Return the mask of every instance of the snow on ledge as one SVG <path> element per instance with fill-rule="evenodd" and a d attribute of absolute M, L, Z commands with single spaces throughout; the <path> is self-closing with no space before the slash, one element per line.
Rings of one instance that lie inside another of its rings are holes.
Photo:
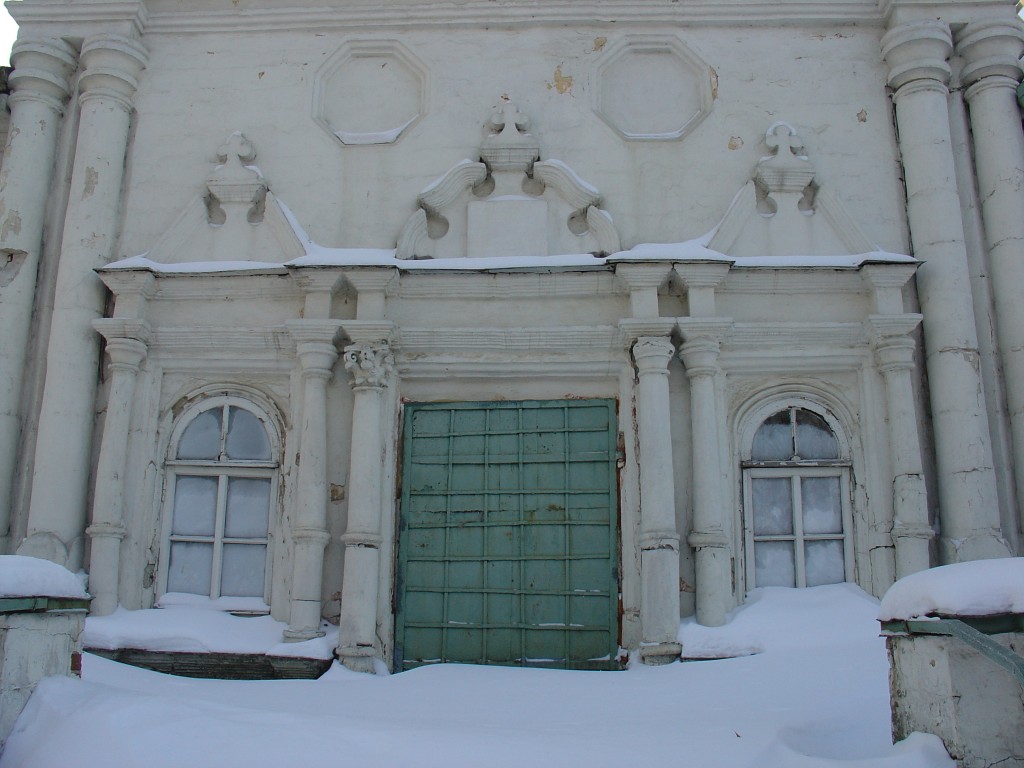
<path fill-rule="evenodd" d="M 328 627 L 326 637 L 295 643 L 282 643 L 282 633 L 288 626 L 268 616 L 237 616 L 207 607 L 176 605 L 166 608 L 128 610 L 120 607 L 112 614 L 100 617 L 92 616 L 87 618 L 82 640 L 86 648 L 112 650 L 127 648 L 166 652 L 203 653 L 242 653 L 322 659 L 330 659 L 337 644 L 337 627 Z"/>
<path fill-rule="evenodd" d="M 28 597 L 43 597 L 81 599 L 88 599 L 89 595 L 85 590 L 79 577 L 56 563 L 33 557 L 14 555 L 1 555 L 0 560 L 0 597 L 5 598 Z"/>
<path fill-rule="evenodd" d="M 878 621 L 901 620 L 937 615 L 948 616 L 985 616 L 1024 612 L 1024 557 L 983 560 L 941 566 L 912 574 L 897 581 L 883 597 L 878 614 Z"/>
<path fill-rule="evenodd" d="M 284 274 L 290 269 L 332 267 L 389 267 L 408 272 L 437 271 L 530 271 L 602 268 L 620 263 L 661 261 L 678 263 L 715 262 L 728 264 L 737 269 L 832 269 L 855 270 L 871 263 L 889 263 L 916 264 L 914 257 L 884 252 L 874 252 L 845 256 L 793 256 L 733 258 L 708 249 L 697 241 L 675 244 L 642 244 L 606 257 L 596 257 L 591 254 L 564 254 L 545 256 L 478 257 L 412 260 L 396 258 L 394 249 L 350 248 L 329 248 L 306 243 L 307 254 L 287 262 L 218 261 L 175 263 L 158 263 L 144 256 L 137 256 L 114 262 L 106 266 L 104 270 L 145 270 L 156 274 L 175 275 L 229 274 Z"/>

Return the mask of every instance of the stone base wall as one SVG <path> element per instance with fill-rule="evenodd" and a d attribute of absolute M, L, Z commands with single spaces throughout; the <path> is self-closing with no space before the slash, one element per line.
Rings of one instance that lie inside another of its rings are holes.
<path fill-rule="evenodd" d="M 1024 766 L 1024 690 L 1011 673 L 955 638 L 935 636 L 890 636 L 887 640 L 890 664 L 893 739 L 898 742 L 916 731 L 936 734 L 942 739 L 950 755 L 964 768 L 987 768 L 991 766 Z M 990 637 L 1017 654 L 1024 654 L 1024 633 L 1006 633 Z"/>
<path fill-rule="evenodd" d="M 86 614 L 84 610 L 49 612 L 31 612 L 0 614 L 0 749 L 6 740 L 39 680 L 48 676 L 78 674 L 80 670 L 81 636 Z"/>

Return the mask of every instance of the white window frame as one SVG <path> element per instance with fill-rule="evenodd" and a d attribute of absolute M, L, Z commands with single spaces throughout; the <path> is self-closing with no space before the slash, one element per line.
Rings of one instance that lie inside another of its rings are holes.
<path fill-rule="evenodd" d="M 852 503 L 852 466 L 847 447 L 832 417 L 803 401 L 778 403 L 772 409 L 759 409 L 760 417 L 750 434 L 746 449 L 747 459 L 741 462 L 743 495 L 743 522 L 745 545 L 745 568 L 747 589 L 757 588 L 755 548 L 760 541 L 792 541 L 794 547 L 795 587 L 806 587 L 805 543 L 810 541 L 841 540 L 843 545 L 845 582 L 855 582 L 854 545 Z M 839 459 L 802 459 L 794 461 L 759 461 L 749 458 L 754 436 L 767 419 L 782 411 L 794 409 L 812 412 L 825 421 L 837 443 L 839 450 Z M 807 477 L 838 477 L 840 482 L 840 494 L 842 534 L 803 534 L 802 497 L 800 479 Z M 757 478 L 784 478 L 790 480 L 793 534 L 754 536 L 754 510 L 752 494 L 752 480 Z"/>
<path fill-rule="evenodd" d="M 269 611 L 272 577 L 272 548 L 279 508 L 280 460 L 280 444 L 279 433 L 273 421 L 259 405 L 243 397 L 225 395 L 205 399 L 188 410 L 178 418 L 173 428 L 164 467 L 163 531 L 161 539 L 161 554 L 158 581 L 158 604 L 167 591 L 171 546 L 173 542 L 210 543 L 213 548 L 209 595 L 205 596 L 213 607 L 234 612 L 265 613 Z M 228 478 L 270 478 L 267 537 L 263 538 L 232 538 L 225 535 Z M 214 531 L 212 536 L 173 534 L 174 499 L 178 476 L 218 478 Z M 263 592 L 259 598 L 230 596 L 222 597 L 220 593 L 224 545 L 233 543 L 264 547 L 265 559 Z M 228 422 L 227 410 L 232 407 L 247 411 L 259 421 L 265 429 L 270 446 L 271 459 L 267 461 L 227 459 L 224 453 Z M 221 412 L 220 456 L 215 460 L 191 460 L 175 458 L 185 431 L 200 415 L 219 408 Z M 197 601 L 205 597 L 196 594 Z"/>

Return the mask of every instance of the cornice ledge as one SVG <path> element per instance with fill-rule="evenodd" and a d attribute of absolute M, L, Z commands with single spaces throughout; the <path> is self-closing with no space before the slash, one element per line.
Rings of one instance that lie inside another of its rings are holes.
<path fill-rule="evenodd" d="M 343 320 L 340 324 L 343 331 L 351 343 L 393 343 L 396 339 L 396 327 L 393 322 L 384 320 Z"/>
<path fill-rule="evenodd" d="M 511 328 L 503 327 L 481 328 L 451 327 L 408 327 L 400 329 L 401 345 L 404 352 L 417 354 L 442 350 L 449 355 L 463 352 L 484 353 L 500 352 L 504 354 L 523 352 L 534 354 L 574 352 L 582 352 L 586 350 L 598 350 L 604 353 L 615 344 L 619 330 L 613 326 L 540 326 Z"/>
<path fill-rule="evenodd" d="M 85 4 L 68 2 L 45 4 L 18 2 L 7 6 L 8 11 L 21 27 L 58 24 L 63 25 L 101 23 L 107 25 L 120 22 L 128 24 L 136 36 L 141 36 L 143 30 L 148 30 L 150 15 L 143 0 L 113 0 L 109 2 L 93 2 Z"/>
<path fill-rule="evenodd" d="M 641 337 L 661 337 L 670 338 L 676 328 L 676 318 L 670 317 L 663 317 L 659 318 L 624 318 L 619 321 L 620 340 L 623 346 L 627 347 Z"/>
<path fill-rule="evenodd" d="M 861 344 L 866 341 L 865 330 L 862 323 L 813 323 L 784 322 L 780 323 L 735 323 L 732 327 L 729 337 L 730 346 L 755 345 L 762 347 L 786 346 L 791 347 L 797 343 L 844 344 Z"/>
<path fill-rule="evenodd" d="M 492 28 L 524 25 L 580 25 L 581 4 L 575 0 L 552 0 L 542 5 L 531 2 L 496 4 L 487 0 L 472 0 L 471 2 L 405 3 L 385 6 L 362 3 L 342 3 L 330 8 L 248 9 L 242 14 L 237 11 L 187 11 L 151 14 L 146 32 L 162 33 L 238 31 L 267 31 L 308 29 L 329 30 L 369 27 L 475 27 L 485 23 Z M 786 24 L 881 25 L 885 20 L 876 0 L 842 3 L 820 0 L 816 2 L 774 2 L 770 0 L 748 3 L 697 2 L 657 4 L 635 0 L 613 0 L 596 4 L 590 17 L 595 23 L 614 22 L 618 25 L 680 23 L 691 25 L 741 24 L 745 26 Z"/>

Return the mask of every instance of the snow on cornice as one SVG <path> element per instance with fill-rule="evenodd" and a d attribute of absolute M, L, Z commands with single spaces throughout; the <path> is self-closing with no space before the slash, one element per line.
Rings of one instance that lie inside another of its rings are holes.
<path fill-rule="evenodd" d="M 570 270 L 601 268 L 627 262 L 668 262 L 677 263 L 722 262 L 739 269 L 857 269 L 868 263 L 889 263 L 918 264 L 917 260 L 907 255 L 876 251 L 846 256 L 824 255 L 805 255 L 732 257 L 706 247 L 715 231 L 694 239 L 676 243 L 642 243 L 602 258 L 588 254 L 569 254 L 541 256 L 428 259 L 417 260 L 396 258 L 396 249 L 327 247 L 314 242 L 285 203 L 277 198 L 276 203 L 305 253 L 298 258 L 283 262 L 219 261 L 177 263 L 157 263 L 144 254 L 108 264 L 103 270 L 141 270 L 170 275 L 227 273 L 234 274 L 280 274 L 296 269 L 327 267 L 390 267 L 409 272 L 432 271 L 517 271 Z"/>

